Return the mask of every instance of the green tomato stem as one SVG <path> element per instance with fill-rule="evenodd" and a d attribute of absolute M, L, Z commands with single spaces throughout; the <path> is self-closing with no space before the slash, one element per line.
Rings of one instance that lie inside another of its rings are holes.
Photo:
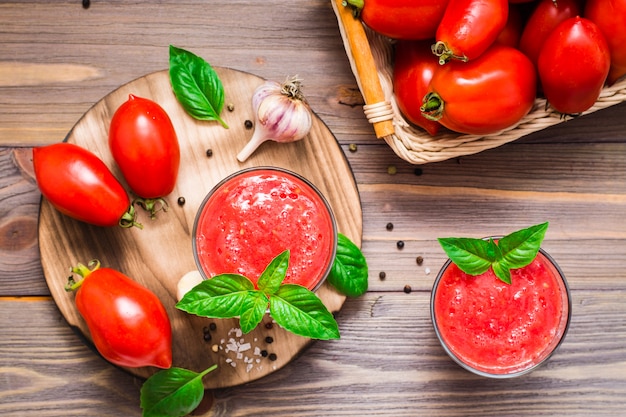
<path fill-rule="evenodd" d="M 434 121 L 439 121 L 442 117 L 445 105 L 445 103 L 441 97 L 435 92 L 430 92 L 424 97 L 422 106 L 420 108 L 421 113 L 426 119 Z"/>
<path fill-rule="evenodd" d="M 468 62 L 469 59 L 464 55 L 456 55 L 446 43 L 442 41 L 438 41 L 430 47 L 432 51 L 439 59 L 439 64 L 443 65 L 453 59 L 458 60 L 464 62 Z"/>
<path fill-rule="evenodd" d="M 84 281 L 84 279 L 92 273 L 100 268 L 100 260 L 95 259 L 90 261 L 87 266 L 79 262 L 76 266 L 70 268 L 70 272 L 78 275 L 83 279 L 75 280 L 73 275 L 69 276 L 65 289 L 68 292 L 72 292 L 78 290 Z"/>
<path fill-rule="evenodd" d="M 167 203 L 163 198 L 147 199 L 137 198 L 133 201 L 132 206 L 138 204 L 145 210 L 149 212 L 151 219 L 156 219 L 156 213 L 161 210 L 165 212 L 167 211 L 169 207 Z"/>
<path fill-rule="evenodd" d="M 133 204 L 131 204 L 128 210 L 123 214 L 118 223 L 120 227 L 125 228 L 129 228 L 134 226 L 140 228 L 138 229 L 143 229 L 143 225 L 136 221 L 136 212 Z"/>
<path fill-rule="evenodd" d="M 353 15 L 356 17 L 359 17 L 361 12 L 365 5 L 365 1 L 363 0 L 343 0 L 342 5 L 345 7 L 352 7 L 353 11 Z"/>

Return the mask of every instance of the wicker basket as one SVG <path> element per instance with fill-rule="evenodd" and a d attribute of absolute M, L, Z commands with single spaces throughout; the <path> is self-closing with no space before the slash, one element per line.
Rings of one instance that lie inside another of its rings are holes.
<path fill-rule="evenodd" d="M 393 92 L 393 41 L 370 30 L 354 17 L 348 7 L 342 6 L 342 0 L 331 0 L 338 22 L 345 49 L 360 90 L 365 100 L 364 112 L 369 122 L 373 124 L 377 137 L 385 140 L 398 156 L 413 164 L 424 164 L 472 154 L 507 143 L 534 132 L 564 121 L 560 114 L 550 107 L 546 108 L 546 100 L 541 98 L 537 99 L 530 113 L 517 124 L 499 132 L 488 135 L 473 135 L 459 134 L 442 128 L 436 136 L 432 136 L 422 129 L 411 124 L 405 119 L 399 110 Z M 620 103 L 626 99 L 626 76 L 614 84 L 604 88 L 595 105 L 582 114 L 588 114 Z"/>

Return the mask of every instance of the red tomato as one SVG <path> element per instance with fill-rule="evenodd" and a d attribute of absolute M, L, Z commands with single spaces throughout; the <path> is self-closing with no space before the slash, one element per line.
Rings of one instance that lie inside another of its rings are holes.
<path fill-rule="evenodd" d="M 507 23 L 509 5 L 507 0 L 450 0 L 436 32 L 436 43 L 433 47 L 433 52 L 439 57 L 442 64 L 453 59 L 465 61 L 477 58 L 493 44 Z"/>
<path fill-rule="evenodd" d="M 545 41 L 538 58 L 538 71 L 544 94 L 550 105 L 560 113 L 575 115 L 588 109 L 595 103 L 599 96 L 608 74 L 610 66 L 610 54 L 608 44 L 598 26 L 588 19 L 577 17 L 566 20 L 558 25 L 551 33 Z"/>
<path fill-rule="evenodd" d="M 165 309 L 155 294 L 123 274 L 111 268 L 100 268 L 96 260 L 96 266 L 91 270 L 82 264 L 71 270 L 85 278 L 73 285 L 78 287 L 75 299 L 77 308 L 87 325 L 95 346 L 100 354 L 111 363 L 121 366 L 132 367 L 154 366 L 161 368 L 170 368 L 172 363 L 171 336 L 171 327 L 169 318 Z"/>
<path fill-rule="evenodd" d="M 135 96 L 131 94 L 128 100 L 117 109 L 111 121 L 109 136 L 109 145 L 113 156 L 129 186 L 138 196 L 144 199 L 158 199 L 171 193 L 176 183 L 180 161 L 180 149 L 176 133 L 169 117 L 162 107 L 152 100 Z"/>
<path fill-rule="evenodd" d="M 507 22 L 504 28 L 497 37 L 495 42 L 516 48 L 518 47 L 524 24 L 523 16 L 519 6 L 513 5 L 509 5 L 509 9 Z"/>
<path fill-rule="evenodd" d="M 424 97 L 422 111 L 425 117 L 437 120 L 444 126 L 456 132 L 481 135 L 494 133 L 512 126 L 528 114 L 534 103 L 536 92 L 536 71 L 529 59 L 516 48 L 495 44 L 479 57 L 466 63 L 459 61 L 452 61 L 436 70 L 431 81 L 428 94 Z"/>
<path fill-rule="evenodd" d="M 576 16 L 580 14 L 579 0 L 541 0 L 531 14 L 527 21 L 521 36 L 519 45 L 519 49 L 527 55 L 536 66 L 540 50 L 547 37 L 558 24 L 567 19 Z"/>
<path fill-rule="evenodd" d="M 425 118 L 422 114 L 420 108 L 422 104 L 421 98 L 427 93 L 429 84 L 435 70 L 439 67 L 438 60 L 432 53 L 430 47 L 432 41 L 398 41 L 395 46 L 395 51 L 393 79 L 394 93 L 399 109 L 409 121 L 423 128 L 431 135 L 436 135 L 440 127 L 440 123 Z"/>
<path fill-rule="evenodd" d="M 134 212 L 127 194 L 124 188 L 101 159 L 86 149 L 74 144 L 64 142 L 33 149 L 33 163 L 37 183 L 42 195 L 60 212 L 77 220 L 98 226 L 112 226 L 119 225 L 125 227 L 136 226 L 141 227 L 134 219 Z"/>
<path fill-rule="evenodd" d="M 626 0 L 587 0 L 584 12 L 584 16 L 597 24 L 607 40 L 611 56 L 611 66 L 608 77 L 608 82 L 612 84 L 626 74 Z"/>
<path fill-rule="evenodd" d="M 396 39 L 422 40 L 434 37 L 438 24 L 442 17 L 449 0 L 347 0 L 348 4 L 356 9 L 360 15 L 361 20 L 371 29 L 385 36 Z"/>

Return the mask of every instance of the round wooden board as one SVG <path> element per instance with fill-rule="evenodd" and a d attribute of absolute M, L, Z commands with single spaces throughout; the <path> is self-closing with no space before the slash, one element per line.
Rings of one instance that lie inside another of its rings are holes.
<path fill-rule="evenodd" d="M 236 155 L 252 135 L 253 129 L 245 129 L 245 120 L 254 120 L 251 98 L 254 91 L 264 80 L 248 73 L 216 67 L 217 72 L 224 85 L 226 102 L 234 105 L 234 111 L 223 110 L 222 115 L 230 129 L 226 129 L 216 122 L 197 121 L 186 114 L 173 95 L 167 71 L 153 73 L 126 84 L 103 98 L 80 119 L 69 134 L 66 140 L 84 147 L 99 155 L 117 177 L 123 178 L 112 160 L 108 147 L 108 130 L 111 118 L 117 108 L 132 94 L 154 100 L 162 106 L 171 117 L 181 146 L 181 162 L 177 187 L 167 198 L 170 208 L 152 220 L 138 207 L 139 219 L 145 229 L 101 228 L 82 223 L 60 214 L 44 198 L 41 203 L 39 225 L 39 242 L 44 275 L 54 300 L 67 321 L 91 342 L 87 327 L 75 307 L 74 295 L 64 290 L 71 266 L 98 258 L 104 266 L 117 269 L 149 288 L 159 296 L 170 316 L 173 333 L 173 365 L 200 372 L 216 363 L 219 368 L 204 378 L 205 388 L 219 388 L 237 385 L 263 377 L 286 365 L 312 341 L 292 334 L 272 324 L 269 315 L 252 333 L 240 334 L 237 319 L 209 319 L 193 316 L 176 309 L 176 286 L 180 277 L 196 268 L 192 252 L 191 232 L 198 207 L 205 196 L 215 184 L 229 174 L 249 166 L 278 166 L 292 170 L 306 177 L 320 189 L 330 202 L 338 222 L 338 231 L 360 246 L 362 230 L 362 211 L 356 183 L 346 158 L 333 135 L 316 115 L 310 134 L 303 140 L 287 144 L 266 142 L 244 163 L 237 162 Z M 317 293 L 331 312 L 339 312 L 346 298 L 325 283 Z M 155 372 L 156 368 L 127 368 L 130 373 L 146 378 Z M 211 340 L 205 341 L 205 328 L 215 322 L 216 329 L 210 332 Z M 181 206 L 176 203 L 179 197 L 185 197 L 185 204 Z M 206 153 L 209 148 L 214 152 L 210 158 Z"/>

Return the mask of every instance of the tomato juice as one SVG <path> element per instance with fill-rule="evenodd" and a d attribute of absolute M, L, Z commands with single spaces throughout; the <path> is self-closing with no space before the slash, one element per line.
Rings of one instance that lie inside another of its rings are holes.
<path fill-rule="evenodd" d="M 511 271 L 511 284 L 507 284 L 498 279 L 491 268 L 481 275 L 473 276 L 463 272 L 448 259 L 435 281 L 431 298 L 431 314 L 436 333 L 446 352 L 462 367 L 480 375 L 500 378 L 516 376 L 527 373 L 548 359 L 564 338 L 571 314 L 571 304 L 568 287 L 563 275 L 558 267 L 545 251 L 541 249 L 534 261 L 525 267 Z"/>
<path fill-rule="evenodd" d="M 290 171 L 272 167 L 262 167 L 242 170 L 222 180 L 207 196 L 199 209 L 194 226 L 194 252 L 199 269 L 205 280 L 222 273 L 236 273 L 246 276 L 256 284 L 258 278 L 273 258 L 286 250 L 290 250 L 289 266 L 283 283 L 299 284 L 312 290 L 319 287 L 332 267 L 336 251 L 337 239 L 336 223 L 330 206 L 320 192 L 306 179 Z"/>

